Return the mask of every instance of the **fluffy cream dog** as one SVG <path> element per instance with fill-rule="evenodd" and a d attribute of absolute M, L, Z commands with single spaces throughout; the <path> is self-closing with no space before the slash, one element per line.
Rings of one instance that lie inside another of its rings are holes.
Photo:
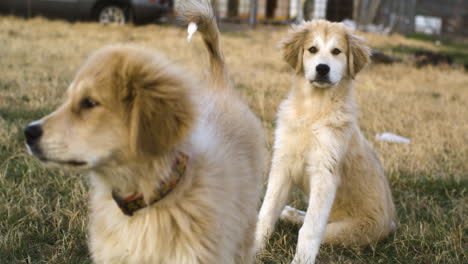
<path fill-rule="evenodd" d="M 251 263 L 253 259 L 253 247 L 258 204 L 264 167 L 264 140 L 260 122 L 234 92 L 230 86 L 219 42 L 219 32 L 210 6 L 191 1 L 187 3 L 186 20 L 197 23 L 210 56 L 211 67 L 210 84 L 204 84 L 187 76 L 187 72 L 153 52 L 130 46 L 115 46 L 102 49 L 93 54 L 82 67 L 68 89 L 66 101 L 57 110 L 40 120 L 30 124 L 25 130 L 28 147 L 32 153 L 44 162 L 88 171 L 91 178 L 89 238 L 90 252 L 95 263 L 175 264 L 206 263 Z"/>
<path fill-rule="evenodd" d="M 293 86 L 286 100 L 280 106 L 275 134 L 274 153 L 267 191 L 259 216 L 256 239 L 258 249 L 263 248 L 266 240 L 274 229 L 274 225 L 285 206 L 292 184 L 300 187 L 309 197 L 307 211 L 300 230 L 294 263 L 314 263 L 321 242 L 332 244 L 351 245 L 365 245 L 387 236 L 395 227 L 395 213 L 390 189 L 379 160 L 358 127 L 357 112 L 353 97 L 353 80 L 357 73 L 369 62 L 369 49 L 360 38 L 354 35 L 341 24 L 319 20 L 303 23 L 293 29 L 281 44 L 284 60 L 295 69 L 296 74 Z M 283 215 L 301 218 L 299 214 L 293 210 L 284 210 Z"/>

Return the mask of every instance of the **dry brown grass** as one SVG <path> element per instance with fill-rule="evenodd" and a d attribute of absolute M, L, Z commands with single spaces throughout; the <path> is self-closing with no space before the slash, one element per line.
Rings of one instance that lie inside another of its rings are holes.
<path fill-rule="evenodd" d="M 202 76 L 207 64 L 204 48 L 197 37 L 190 45 L 185 42 L 185 29 L 166 26 L 118 27 L 81 23 L 73 24 L 37 19 L 27 21 L 9 17 L 0 17 L 0 236 L 0 263 L 89 263 L 85 241 L 86 211 L 86 187 L 80 175 L 44 169 L 25 153 L 22 141 L 21 129 L 25 124 L 44 115 L 60 103 L 64 92 L 74 73 L 87 55 L 103 45 L 117 43 L 133 43 L 158 50 L 174 61 L 185 66 L 197 75 Z M 459 263 L 467 261 L 467 206 L 466 189 L 468 173 L 468 75 L 460 69 L 430 67 L 418 69 L 407 63 L 390 66 L 371 65 L 357 78 L 356 95 L 360 110 L 360 125 L 382 160 L 393 187 L 400 222 L 398 231 L 393 237 L 368 249 L 340 249 L 323 247 L 319 256 L 320 263 Z M 276 43 L 286 35 L 287 27 L 263 27 L 253 32 L 224 32 L 222 37 L 224 50 L 235 85 L 262 120 L 265 128 L 270 149 L 277 107 L 288 91 L 292 71 L 282 62 Z M 287 223 L 280 223 L 266 253 L 262 255 L 257 263 L 288 263 L 294 252 L 298 227 Z M 407 39 L 402 36 L 381 36 L 365 34 L 373 47 L 406 45 L 438 49 L 430 43 Z M 402 145 L 374 141 L 375 134 L 387 131 L 411 138 L 411 144 Z M 305 206 L 298 194 L 293 197 L 292 203 L 300 207 Z"/>

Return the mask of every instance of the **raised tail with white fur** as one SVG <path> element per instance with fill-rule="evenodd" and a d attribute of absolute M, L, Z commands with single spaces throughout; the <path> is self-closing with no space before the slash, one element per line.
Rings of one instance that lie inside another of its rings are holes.
<path fill-rule="evenodd" d="M 214 13 L 210 3 L 206 0 L 186 0 L 184 1 L 180 1 L 179 11 L 180 11 L 180 19 L 188 25 L 188 38 L 189 42 L 194 33 L 198 30 L 201 34 L 209 55 L 210 63 L 210 76 L 214 88 L 221 88 L 230 86 L 229 75 L 224 62 L 224 56 L 221 49 L 220 40 L 220 35 Z"/>

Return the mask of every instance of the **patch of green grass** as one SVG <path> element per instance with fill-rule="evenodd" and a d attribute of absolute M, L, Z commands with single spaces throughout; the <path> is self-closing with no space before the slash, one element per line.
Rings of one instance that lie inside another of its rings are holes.
<path fill-rule="evenodd" d="M 9 108 L 0 110 L 0 117 L 4 120 L 2 129 L 6 129 L 11 132 L 6 139 L 2 138 L 0 149 L 0 205 L 0 263 L 90 263 L 86 242 L 86 225 L 87 191 L 85 183 L 81 175 L 46 169 L 34 159 L 27 154 L 25 150 L 22 129 L 28 123 L 41 117 L 50 112 L 50 109 L 40 109 L 34 110 Z M 9 144 L 4 144 L 5 140 Z"/>
<path fill-rule="evenodd" d="M 465 216 L 468 214 L 468 200 L 466 196 L 468 189 L 468 180 L 457 181 L 453 180 L 432 180 L 406 174 L 405 176 L 391 182 L 398 218 L 398 224 L 397 231 L 386 239 L 366 248 L 345 248 L 322 245 L 317 259 L 317 263 L 425 263 L 467 263 L 468 259 L 466 248 L 468 241 L 468 222 Z M 291 263 L 297 241 L 297 236 L 300 226 L 281 221 L 277 225 L 275 232 L 269 241 L 266 252 L 260 256 L 260 262 L 266 264 L 281 263 Z M 298 203 L 297 196 L 293 199 L 293 203 Z M 397 178 L 391 174 L 392 179 Z"/>
<path fill-rule="evenodd" d="M 47 114 L 53 111 L 53 107 L 46 107 L 48 108 L 37 109 L 29 110 L 31 109 L 19 108 L 0 108 L 0 117 L 7 121 L 13 122 L 18 123 L 16 122 L 27 121 L 32 121 L 37 120 L 43 117 Z M 20 100 L 24 100 L 26 99 L 22 99 Z M 22 98 L 25 96 L 21 97 Z"/>
<path fill-rule="evenodd" d="M 446 46 L 440 47 L 440 51 L 436 51 L 442 54 L 451 56 L 455 63 L 462 64 L 468 64 L 468 45 L 464 46 L 459 44 L 464 47 Z M 393 47 L 384 47 L 383 50 L 389 50 L 396 54 L 405 55 L 413 55 L 416 51 L 427 50 L 421 47 L 415 46 L 400 45 Z"/>
<path fill-rule="evenodd" d="M 464 45 L 460 44 L 461 45 L 454 45 L 443 49 L 442 53 L 447 55 L 452 56 L 455 62 L 462 64 L 468 64 L 468 45 Z"/>
<path fill-rule="evenodd" d="M 456 47 L 460 47 L 458 48 L 465 47 L 465 49 L 467 44 L 466 44 L 461 41 L 457 41 L 457 39 L 452 37 L 437 35 L 433 35 L 421 33 L 412 33 L 405 36 L 410 39 L 414 39 L 433 43 L 439 41 L 444 45 Z"/>
<path fill-rule="evenodd" d="M 440 41 L 439 52 L 443 54 L 451 56 L 455 62 L 462 64 L 468 64 L 468 43 L 463 43 L 457 42 L 450 38 L 438 36 L 419 33 L 409 34 L 408 37 L 409 38 L 435 43 L 436 41 Z M 404 46 L 400 45 L 400 46 L 390 48 L 395 52 L 407 54 L 412 54 L 418 50 L 423 50 L 423 48 L 415 46 Z"/>
<path fill-rule="evenodd" d="M 0 90 L 6 90 L 13 89 L 17 87 L 17 84 L 15 83 L 10 81 L 0 80 Z"/>
<path fill-rule="evenodd" d="M 394 52 L 399 53 L 412 55 L 415 52 L 421 50 L 423 50 L 423 48 L 415 46 L 413 46 L 399 45 L 399 46 L 388 48 L 385 49 L 390 49 Z"/>
<path fill-rule="evenodd" d="M 411 39 L 421 40 L 424 41 L 433 42 L 437 41 L 437 40 L 445 42 L 449 40 L 444 38 L 444 39 L 440 36 L 435 35 L 431 35 L 422 33 L 412 33 L 405 36 Z"/>

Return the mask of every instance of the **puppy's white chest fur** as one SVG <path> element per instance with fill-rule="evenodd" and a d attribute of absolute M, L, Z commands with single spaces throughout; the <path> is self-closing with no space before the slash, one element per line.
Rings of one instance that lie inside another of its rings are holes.
<path fill-rule="evenodd" d="M 332 121 L 326 118 L 326 114 L 322 112 L 320 108 L 324 105 L 324 102 L 319 102 L 318 99 L 311 99 L 305 100 L 300 104 L 291 96 L 281 104 L 278 116 L 278 124 L 275 133 L 275 151 L 279 153 L 274 158 L 282 160 L 274 160 L 273 163 L 279 162 L 283 164 L 289 164 L 290 175 L 293 182 L 303 190 L 307 195 L 309 192 L 309 177 L 307 177 L 306 168 L 313 168 L 315 163 L 321 162 L 322 156 L 313 156 L 313 153 L 320 152 L 320 148 L 324 148 L 326 141 L 333 140 L 324 127 L 331 124 Z"/>

